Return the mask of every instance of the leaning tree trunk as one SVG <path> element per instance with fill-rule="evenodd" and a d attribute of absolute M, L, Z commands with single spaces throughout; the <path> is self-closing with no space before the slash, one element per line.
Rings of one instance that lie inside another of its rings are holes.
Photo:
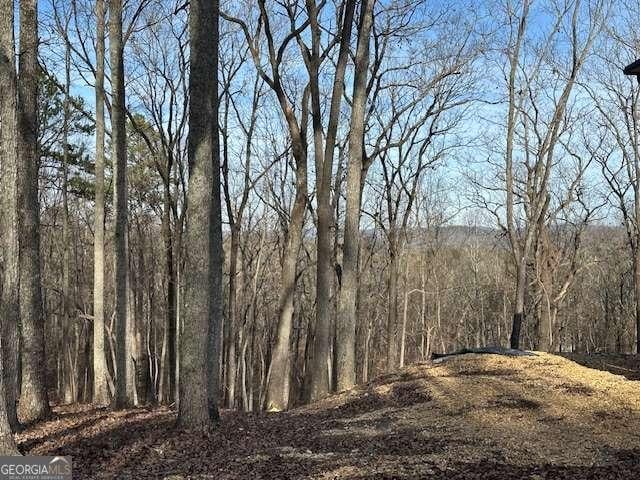
<path fill-rule="evenodd" d="M 93 402 L 98 405 L 107 405 L 109 400 L 108 378 L 109 374 L 105 354 L 104 281 L 105 267 L 104 263 L 105 257 L 104 245 L 105 227 L 105 185 L 104 181 L 105 163 L 105 118 L 104 105 L 105 101 L 104 82 L 105 28 L 105 0 L 96 0 L 97 27 L 96 38 L 96 74 L 95 78 L 96 124 L 95 194 L 94 256 L 94 314 L 93 337 Z"/>
<path fill-rule="evenodd" d="M 213 215 L 220 215 L 219 167 L 217 119 L 217 59 L 218 37 L 218 1 L 192 0 L 189 17 L 190 57 L 188 158 L 189 162 L 188 213 L 185 243 L 185 253 L 183 311 L 184 324 L 181 336 L 178 422 L 182 427 L 195 430 L 208 430 L 213 420 L 217 418 L 217 396 L 219 320 L 221 297 L 221 264 L 218 258 L 222 252 L 220 223 Z"/>
<path fill-rule="evenodd" d="M 22 337 L 22 358 L 21 393 L 19 405 L 21 419 L 29 423 L 46 418 L 50 412 L 45 375 L 46 371 L 44 337 L 44 321 L 41 289 L 38 178 L 39 163 L 37 147 L 38 111 L 37 101 L 38 95 L 38 65 L 37 55 L 38 45 L 37 0 L 20 1 L 20 37 L 21 53 L 19 57 L 19 148 L 22 175 L 20 180 L 21 226 L 20 282 Z"/>
<path fill-rule="evenodd" d="M 0 370 L 0 453 L 13 454 L 17 453 L 12 434 L 19 426 L 16 409 L 17 392 L 18 344 L 18 328 L 20 313 L 19 290 L 18 204 L 18 163 L 17 86 L 15 66 L 14 23 L 14 9 L 12 0 L 0 0 L 0 117 L 2 124 L 0 131 L 0 200 L 2 204 L 0 210 L 0 232 L 3 262 L 2 288 L 0 294 L 0 359 L 2 368 Z"/>
<path fill-rule="evenodd" d="M 266 411 L 278 411 L 287 410 L 289 403 L 291 367 L 291 353 L 290 348 L 292 325 L 293 321 L 297 263 L 298 255 L 302 241 L 302 233 L 307 199 L 306 184 L 306 168 L 302 177 L 300 169 L 296 173 L 296 194 L 291 214 L 291 218 L 282 267 L 279 319 L 277 328 L 276 339 L 269 370 L 266 398 Z"/>
<path fill-rule="evenodd" d="M 129 320 L 127 312 L 128 278 L 127 224 L 128 220 L 127 201 L 126 156 L 125 104 L 122 21 L 123 9 L 122 0 L 109 0 L 109 43 L 112 91 L 111 123 L 112 127 L 112 155 L 114 195 L 113 199 L 115 219 L 114 244 L 115 244 L 114 259 L 115 310 L 116 332 L 116 375 L 115 408 L 124 408 L 133 405 L 132 379 L 131 362 L 127 361 L 127 324 Z"/>

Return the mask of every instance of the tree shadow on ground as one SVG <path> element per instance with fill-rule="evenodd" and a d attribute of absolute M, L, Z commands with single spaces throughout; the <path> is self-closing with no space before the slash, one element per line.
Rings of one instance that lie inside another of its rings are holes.
<path fill-rule="evenodd" d="M 73 456 L 75 479 L 230 479 L 422 479 L 581 479 L 623 479 L 640 478 L 640 450 L 613 449 L 601 440 L 591 446 L 599 455 L 595 466 L 576 460 L 573 465 L 548 464 L 544 455 L 530 456 L 537 444 L 526 445 L 527 437 L 522 430 L 521 415 L 531 415 L 541 426 L 540 435 L 551 435 L 547 424 L 567 432 L 575 439 L 585 428 L 550 411 L 527 393 L 530 380 L 525 374 L 518 377 L 519 388 L 511 379 L 515 374 L 506 370 L 470 370 L 461 375 L 467 382 L 482 376 L 483 401 L 445 402 L 461 395 L 460 386 L 448 378 L 452 372 L 429 376 L 428 367 L 421 371 L 405 371 L 383 376 L 355 389 L 314 405 L 285 413 L 251 414 L 223 411 L 221 424 L 206 435 L 181 431 L 175 427 L 175 413 L 166 409 L 95 413 L 95 418 L 85 413 L 63 417 L 68 431 L 47 431 L 22 445 L 40 454 Z M 573 398 L 592 396 L 593 392 L 584 386 L 567 380 L 554 383 L 552 388 Z M 615 412 L 594 413 L 600 421 L 610 420 Z M 522 445 L 512 445 L 503 438 L 505 432 L 519 440 Z M 473 422 L 475 435 L 460 427 L 462 422 Z M 505 423 L 494 420 L 505 411 Z M 64 421 L 55 427 L 64 429 Z M 438 417 L 440 424 L 430 422 Z"/>
<path fill-rule="evenodd" d="M 608 372 L 617 375 L 624 376 L 627 380 L 640 381 L 640 355 L 632 354 L 610 354 L 600 353 L 588 354 L 566 353 L 558 353 L 558 355 L 568 359 L 586 367 Z"/>
<path fill-rule="evenodd" d="M 301 479 L 305 478 L 384 479 L 543 479 L 621 479 L 640 478 L 640 451 L 608 449 L 609 464 L 598 466 L 522 466 L 509 464 L 503 458 L 471 462 L 457 461 L 443 464 L 437 455 L 473 440 L 446 438 L 429 429 L 429 425 L 411 428 L 399 426 L 392 417 L 397 408 L 388 407 L 374 416 L 370 412 L 354 417 L 347 410 L 302 414 L 248 415 L 224 412 L 222 424 L 208 435 L 186 433 L 175 428 L 175 416 L 170 412 L 131 412 L 95 431 L 83 431 L 79 423 L 75 436 L 61 436 L 62 442 L 47 453 L 72 455 L 74 465 L 74 479 L 162 479 L 172 476 L 176 479 L 247 479 Z"/>

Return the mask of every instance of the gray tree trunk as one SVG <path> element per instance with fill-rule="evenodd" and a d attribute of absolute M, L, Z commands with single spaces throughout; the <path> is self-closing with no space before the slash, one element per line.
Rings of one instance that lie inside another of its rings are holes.
<path fill-rule="evenodd" d="M 66 404 L 74 403 L 77 399 L 77 383 L 76 372 L 73 362 L 73 342 L 70 341 L 72 334 L 71 289 L 71 251 L 72 247 L 71 232 L 68 198 L 69 139 L 70 107 L 70 46 L 67 42 L 65 46 L 65 75 L 62 136 L 63 149 L 62 168 L 62 199 L 63 221 L 62 229 L 63 245 L 62 306 L 63 326 L 62 330 L 64 367 L 63 397 Z"/>
<path fill-rule="evenodd" d="M 7 413 L 6 402 L 7 399 L 5 394 L 4 381 L 3 375 L 0 375 L 0 456 L 6 456 L 19 455 L 12 430 Z M 3 361 L 4 347 L 3 340 L 0 336 L 0 371 L 4 371 Z M 0 6 L 0 12 L 2 12 L 2 8 Z"/>
<path fill-rule="evenodd" d="M 517 273 L 514 312 L 513 314 L 512 329 L 510 340 L 510 348 L 515 349 L 520 349 L 520 337 L 522 324 L 524 320 L 525 295 L 526 293 L 526 262 L 523 258 L 517 265 Z"/>
<path fill-rule="evenodd" d="M 291 213 L 282 263 L 281 280 L 279 304 L 279 315 L 276 340 L 267 376 L 266 397 L 266 405 L 267 411 L 281 411 L 288 409 L 290 392 L 291 352 L 291 337 L 294 309 L 294 301 L 296 286 L 297 261 L 302 241 L 303 227 L 307 201 L 307 146 L 304 128 L 300 128 L 281 85 L 276 84 L 274 88 L 289 128 L 293 156 L 296 164 L 295 197 Z M 303 116 L 302 123 L 306 125 L 306 121 Z"/>
<path fill-rule="evenodd" d="M 210 227 L 210 255 L 211 269 L 210 273 L 211 297 L 212 302 L 208 325 L 207 372 L 207 397 L 209 421 L 219 421 L 219 415 L 218 410 L 220 381 L 222 325 L 223 309 L 223 277 L 224 255 L 222 230 L 221 170 L 220 159 L 219 130 L 218 52 L 219 44 L 219 0 L 214 0 L 206 7 L 212 11 L 205 16 L 205 28 L 201 33 L 206 33 L 207 48 L 202 51 L 208 57 L 207 61 L 211 63 L 208 88 L 212 104 L 212 112 L 207 123 L 211 123 L 212 137 L 212 150 L 211 154 L 212 168 L 211 208 Z"/>
<path fill-rule="evenodd" d="M 16 412 L 18 351 L 18 326 L 20 313 L 19 290 L 18 199 L 18 169 L 17 86 L 15 64 L 14 19 L 14 8 L 12 0 L 0 0 L 0 117 L 2 124 L 0 131 L 0 165 L 2 169 L 0 173 L 0 229 L 3 263 L 2 289 L 0 295 L 0 398 L 0 454 L 17 454 L 12 434 L 19 426 Z"/>
<path fill-rule="evenodd" d="M 276 340 L 269 369 L 266 399 L 266 405 L 267 411 L 278 411 L 287 410 L 289 403 L 291 367 L 291 339 L 296 281 L 297 260 L 302 240 L 302 229 L 305 215 L 307 195 L 306 186 L 307 177 L 306 172 L 306 148 L 303 154 L 305 167 L 303 172 L 301 168 L 301 162 L 297 161 L 296 180 L 296 194 L 293 206 L 283 261 L 281 277 L 281 288 L 279 310 L 279 317 L 276 336 Z M 294 152 L 297 148 L 302 152 L 302 148 L 294 146 Z"/>
<path fill-rule="evenodd" d="M 229 290 L 227 326 L 228 331 L 227 340 L 225 389 L 227 406 L 233 409 L 236 402 L 235 398 L 237 374 L 236 353 L 236 326 L 238 321 L 237 308 L 237 292 L 238 258 L 240 238 L 240 230 L 238 224 L 234 222 L 231 226 L 231 237 L 229 255 Z"/>
<path fill-rule="evenodd" d="M 346 390 L 356 383 L 356 337 L 358 281 L 358 262 L 360 243 L 360 233 L 361 187 L 363 171 L 365 112 L 367 96 L 366 90 L 369 62 L 369 50 L 370 34 L 373 22 L 373 12 L 374 0 L 364 0 L 361 7 L 361 16 L 355 60 L 355 70 L 353 88 L 353 100 L 351 116 L 351 129 L 349 135 L 349 161 L 347 169 L 346 190 L 346 202 L 342 269 L 342 282 L 338 298 L 336 357 L 336 386 L 338 391 Z"/>
<path fill-rule="evenodd" d="M 166 403 L 171 403 L 176 400 L 176 274 L 174 259 L 174 240 L 171 228 L 171 206 L 170 183 L 172 162 L 169 162 L 167 170 L 167 174 L 164 184 L 164 200 L 162 222 L 162 231 L 165 255 L 165 273 L 167 285 L 165 309 L 165 329 L 162 348 L 162 374 L 160 382 L 161 400 Z"/>
<path fill-rule="evenodd" d="M 96 0 L 96 6 L 97 26 L 96 31 L 96 79 L 95 83 L 96 119 L 95 201 L 94 250 L 94 313 L 93 336 L 93 402 L 98 405 L 105 405 L 109 403 L 108 372 L 105 353 L 105 328 L 104 297 L 105 253 L 104 249 L 105 225 L 105 186 L 104 182 L 105 162 L 105 122 L 104 73 L 105 39 L 105 0 Z"/>
<path fill-rule="evenodd" d="M 123 408 L 133 405 L 133 376 L 134 372 L 130 371 L 131 362 L 127 361 L 127 324 L 128 320 L 127 309 L 128 258 L 127 235 L 128 214 L 127 209 L 126 148 L 124 69 L 123 62 L 122 0 L 109 0 L 109 46 L 111 73 L 112 93 L 111 123 L 112 127 L 112 151 L 115 223 L 114 242 L 115 246 L 114 259 L 115 309 L 117 362 L 116 375 L 115 408 Z"/>
<path fill-rule="evenodd" d="M 636 353 L 640 353 L 640 252 L 636 249 L 633 254 L 634 287 L 635 305 L 636 340 Z"/>
<path fill-rule="evenodd" d="M 399 265 L 399 256 L 397 234 L 394 227 L 394 231 L 390 236 L 389 243 L 390 265 L 388 283 L 388 304 L 387 327 L 387 371 L 393 371 L 398 365 L 398 287 Z"/>
<path fill-rule="evenodd" d="M 315 1 L 307 3 L 312 34 L 312 54 L 308 66 L 310 78 L 312 112 L 316 166 L 317 212 L 317 261 L 316 284 L 316 325 L 313 345 L 309 398 L 313 401 L 325 396 L 329 392 L 330 382 L 327 363 L 331 338 L 331 294 L 334 279 L 331 229 L 334 224 L 333 211 L 331 201 L 331 191 L 334 155 L 346 67 L 348 57 L 355 6 L 355 0 L 345 0 L 344 18 L 340 33 L 340 45 L 333 85 L 326 137 L 323 150 L 323 135 L 322 131 L 319 80 L 320 58 L 320 28 L 317 23 Z"/>
<path fill-rule="evenodd" d="M 221 240 L 218 135 L 217 122 L 217 103 L 218 1 L 195 0 L 190 3 L 189 21 L 190 55 L 188 156 L 189 161 L 188 213 L 185 243 L 185 282 L 183 300 L 184 324 L 180 339 L 180 371 L 179 382 L 180 396 L 178 422 L 183 428 L 195 430 L 208 430 L 213 420 L 217 420 L 217 402 L 219 350 L 219 331 L 221 308 Z"/>
<path fill-rule="evenodd" d="M 41 289 L 38 178 L 39 163 L 37 147 L 38 115 L 38 62 L 37 57 L 38 43 L 37 0 L 25 0 L 20 2 L 20 42 L 18 98 L 19 102 L 19 149 L 22 175 L 20 181 L 21 226 L 20 279 L 22 341 L 20 414 L 22 421 L 29 423 L 46 418 L 50 413 L 45 375 L 44 321 Z"/>

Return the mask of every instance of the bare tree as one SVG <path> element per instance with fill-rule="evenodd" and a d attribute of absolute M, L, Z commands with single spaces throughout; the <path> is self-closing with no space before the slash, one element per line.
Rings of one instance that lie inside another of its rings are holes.
<path fill-rule="evenodd" d="M 365 114 L 367 95 L 367 81 L 369 66 L 369 52 L 370 36 L 373 23 L 375 0 L 364 0 L 361 5 L 357 44 L 355 56 L 355 67 L 351 119 L 351 127 L 349 135 L 349 161 L 347 169 L 346 204 L 342 269 L 342 282 L 340 287 L 337 317 L 336 356 L 337 391 L 348 389 L 356 383 L 356 307 L 358 284 L 358 263 L 360 240 L 360 214 L 363 170 Z"/>
<path fill-rule="evenodd" d="M 108 378 L 109 374 L 105 354 L 105 313 L 104 302 L 105 288 L 104 284 L 105 268 L 105 123 L 105 93 L 104 89 L 105 43 L 105 17 L 106 11 L 105 0 L 96 0 L 96 63 L 95 86 L 96 133 L 95 172 L 95 208 L 94 231 L 94 291 L 93 334 L 93 403 L 100 405 L 106 405 L 109 401 Z"/>
<path fill-rule="evenodd" d="M 640 4 L 636 1 L 625 2 L 625 7 L 620 14 L 616 28 L 608 30 L 602 52 L 594 63 L 587 90 L 597 110 L 597 119 L 593 129 L 598 132 L 595 143 L 589 146 L 600 167 L 602 175 L 606 183 L 609 202 L 619 214 L 626 233 L 627 246 L 632 262 L 635 305 L 636 343 L 636 352 L 640 347 L 640 138 L 638 104 L 640 100 L 640 85 L 635 78 L 623 76 L 622 70 L 631 59 L 637 57 L 638 38 L 636 21 L 640 8 Z"/>
<path fill-rule="evenodd" d="M 171 403 L 176 400 L 177 364 L 177 301 L 183 225 L 186 212 L 181 174 L 185 160 L 185 139 L 187 127 L 187 50 L 186 46 L 187 24 L 180 16 L 170 15 L 166 21 L 158 22 L 157 17 L 166 11 L 163 7 L 157 6 L 144 21 L 148 25 L 132 42 L 132 57 L 141 74 L 130 85 L 131 97 L 138 99 L 139 104 L 138 110 L 143 116 L 133 115 L 131 106 L 128 111 L 129 120 L 136 131 L 144 140 L 152 156 L 153 164 L 162 182 L 162 237 L 164 245 L 165 313 L 160 370 L 159 396 L 162 402 Z"/>
<path fill-rule="evenodd" d="M 537 324 L 535 339 L 536 349 L 543 351 L 554 351 L 558 349 L 559 332 L 558 315 L 580 272 L 589 265 L 584 253 L 583 242 L 584 234 L 598 209 L 599 205 L 592 206 L 587 204 L 582 194 L 578 192 L 575 206 L 566 206 L 562 212 L 558 212 L 555 220 L 548 220 L 540 225 L 537 233 L 534 259 L 537 312 Z"/>
<path fill-rule="evenodd" d="M 551 2 L 553 19 L 537 43 L 529 34 L 529 25 L 532 15 L 532 0 L 525 0 L 520 7 L 509 1 L 504 5 L 509 33 L 506 42 L 507 69 L 505 75 L 507 98 L 506 138 L 502 179 L 505 193 L 504 220 L 500 215 L 501 208 L 492 210 L 508 237 L 516 270 L 516 282 L 512 331 L 510 342 L 512 348 L 519 348 L 527 290 L 527 267 L 534 245 L 537 226 L 547 213 L 550 199 L 549 195 L 552 173 L 557 162 L 556 147 L 567 128 L 566 111 L 579 75 L 606 18 L 609 2 L 596 0 L 584 3 L 579 0 Z M 568 57 L 553 50 L 561 36 L 568 42 Z M 548 87 L 556 93 L 550 105 L 545 102 L 546 98 L 541 91 Z M 553 81 L 543 75 L 548 65 L 556 72 Z M 586 29 L 580 28 L 585 23 Z"/>
<path fill-rule="evenodd" d="M 309 377 L 309 399 L 314 401 L 328 394 L 330 387 L 329 371 L 327 365 L 330 350 L 331 308 L 331 296 L 334 280 L 334 271 L 330 259 L 333 259 L 331 229 L 334 224 L 331 191 L 335 149 L 340 110 L 344 88 L 344 81 L 349 51 L 356 0 L 345 0 L 341 6 L 340 28 L 336 33 L 339 43 L 339 50 L 333 79 L 326 135 L 323 128 L 320 95 L 320 77 L 321 57 L 327 54 L 321 52 L 321 26 L 319 17 L 322 7 L 318 7 L 315 0 L 307 0 L 306 5 L 311 37 L 311 48 L 307 47 L 298 34 L 298 40 L 308 73 L 314 146 L 317 208 L 316 275 L 316 319 Z"/>
<path fill-rule="evenodd" d="M 286 245 L 282 261 L 279 314 L 276 340 L 269 368 L 266 402 L 268 411 L 278 411 L 288 408 L 289 402 L 291 369 L 290 346 L 295 298 L 298 256 L 302 241 L 302 233 L 307 203 L 307 137 L 309 89 L 305 88 L 300 100 L 299 120 L 283 84 L 281 70 L 285 52 L 288 46 L 300 32 L 307 28 L 308 22 L 304 22 L 298 26 L 294 23 L 290 34 L 286 35 L 278 46 L 273 35 L 270 17 L 264 0 L 259 0 L 259 26 L 256 33 L 252 34 L 247 23 L 226 13 L 222 13 L 223 18 L 238 25 L 244 35 L 256 68 L 261 77 L 274 93 L 286 122 L 291 143 L 291 150 L 295 163 L 295 195 L 286 232 Z M 259 46 L 260 32 L 264 32 L 267 48 L 266 59 L 267 67 L 264 66 L 263 54 Z"/>
<path fill-rule="evenodd" d="M 133 404 L 133 373 L 127 343 L 127 323 L 129 318 L 127 314 L 128 251 L 127 242 L 127 187 L 126 130 L 125 123 L 126 119 L 123 53 L 123 9 L 122 0 L 109 0 L 109 47 L 112 91 L 111 112 L 111 135 L 113 148 L 112 152 L 114 196 L 115 228 L 114 232 L 115 252 L 114 282 L 115 288 L 115 308 L 117 361 L 115 403 L 116 408 L 122 408 Z"/>

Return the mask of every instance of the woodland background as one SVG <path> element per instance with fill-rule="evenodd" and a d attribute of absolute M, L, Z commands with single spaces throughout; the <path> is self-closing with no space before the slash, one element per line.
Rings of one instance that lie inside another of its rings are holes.
<path fill-rule="evenodd" d="M 343 43 L 347 2 L 324 1 L 316 11 L 319 25 L 309 27 L 309 5 L 296 1 L 246 0 L 221 3 L 218 80 L 221 199 L 224 266 L 220 353 L 220 404 L 241 410 L 284 409 L 322 395 L 312 377 L 320 371 L 333 391 L 442 351 L 497 344 L 555 352 L 636 352 L 640 320 L 640 157 L 637 116 L 640 89 L 635 78 L 622 75 L 622 68 L 640 55 L 640 37 L 636 28 L 640 4 L 635 0 L 443 1 L 385 0 L 354 2 L 352 40 Z M 127 233 L 116 242 L 113 150 L 113 47 L 106 45 L 104 112 L 97 112 L 100 38 L 106 38 L 93 0 L 53 0 L 39 3 L 37 180 L 46 384 L 52 401 L 63 403 L 95 401 L 95 344 L 106 366 L 107 400 L 114 395 L 118 348 L 125 350 L 135 403 L 176 403 L 180 339 L 186 320 L 182 307 L 188 180 L 189 39 L 187 5 L 165 0 L 126 1 L 122 12 Z M 342 323 L 340 300 L 345 287 L 354 300 L 355 322 Z M 117 337 L 116 296 L 126 299 L 126 336 Z M 126 283 L 114 274 L 115 251 L 126 244 Z M 103 306 L 104 344 L 95 343 L 97 294 Z M 341 385 L 337 371 L 347 358 L 355 376 Z M 98 153 L 104 140 L 104 178 L 96 180 Z M 320 63 L 314 66 L 309 46 L 316 31 Z M 352 133 L 357 105 L 362 121 L 361 142 Z M 104 290 L 96 291 L 96 265 L 104 269 Z M 366 64 L 357 49 L 365 33 L 369 50 Z M 100 219 L 104 214 L 103 253 L 96 240 Z M 349 360 L 339 349 L 351 340 L 356 354 Z M 514 345 L 513 322 L 523 324 Z M 363 198 L 348 214 L 349 200 Z M 359 165 L 351 160 L 359 147 Z"/>

